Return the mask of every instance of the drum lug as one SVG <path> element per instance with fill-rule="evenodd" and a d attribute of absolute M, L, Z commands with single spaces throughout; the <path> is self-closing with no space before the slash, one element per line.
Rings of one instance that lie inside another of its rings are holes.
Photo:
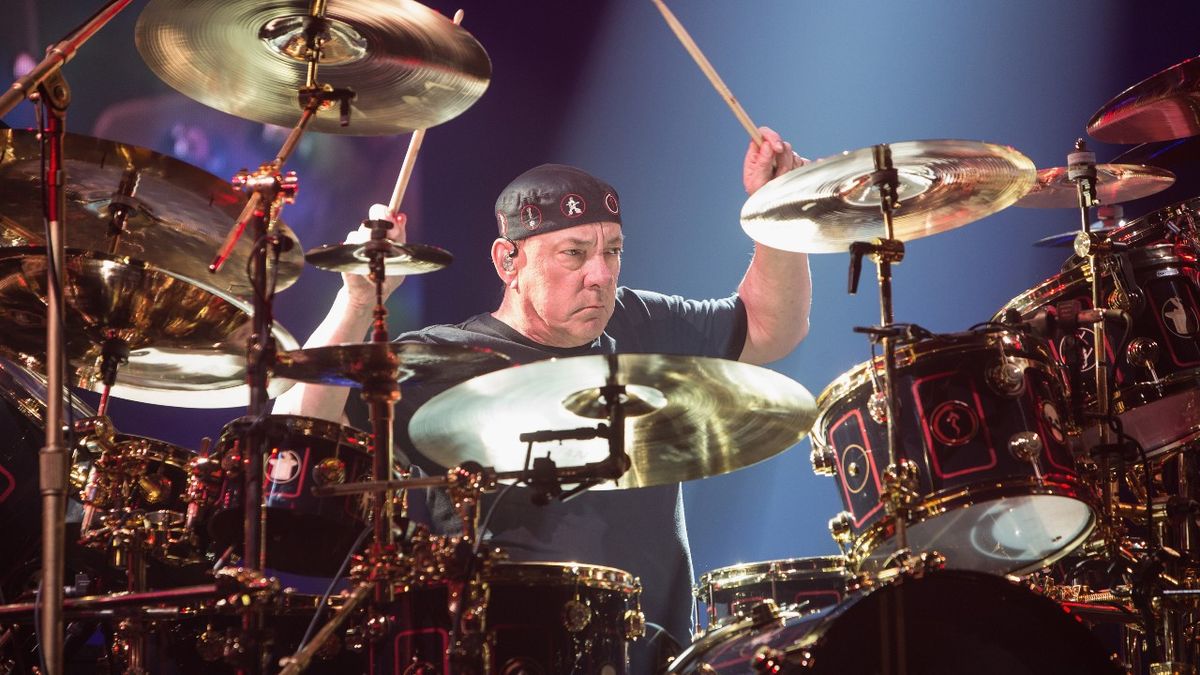
<path fill-rule="evenodd" d="M 842 511 L 829 520 L 828 524 L 828 528 L 834 540 L 844 552 L 851 542 L 853 527 L 853 517 L 848 511 Z"/>
<path fill-rule="evenodd" d="M 590 624 L 592 616 L 592 612 L 589 606 L 585 603 L 577 599 L 571 599 L 564 604 L 562 611 L 562 617 L 564 628 L 571 633 L 578 633 L 584 630 Z"/>
<path fill-rule="evenodd" d="M 868 415 L 878 424 L 882 425 L 887 423 L 888 405 L 886 395 L 881 391 L 874 391 L 868 399 L 867 404 Z"/>
<path fill-rule="evenodd" d="M 638 609 L 628 609 L 623 616 L 623 623 L 625 635 L 628 640 L 636 640 L 645 636 L 646 621 L 644 613 Z"/>
<path fill-rule="evenodd" d="M 781 673 L 785 662 L 786 655 L 783 651 L 764 645 L 757 649 L 751 661 L 751 665 L 754 671 L 758 673 Z"/>
<path fill-rule="evenodd" d="M 831 448 L 820 446 L 814 443 L 810 454 L 810 458 L 814 473 L 819 476 L 834 476 L 836 473 L 836 456 L 834 452 Z"/>
<path fill-rule="evenodd" d="M 996 393 L 1004 396 L 1013 397 L 1019 396 L 1023 392 L 1025 385 L 1024 368 L 1010 359 L 1005 359 L 988 371 L 988 383 Z"/>

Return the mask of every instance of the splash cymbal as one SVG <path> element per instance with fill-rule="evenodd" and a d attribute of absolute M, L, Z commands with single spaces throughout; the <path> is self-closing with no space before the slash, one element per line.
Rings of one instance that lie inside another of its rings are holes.
<path fill-rule="evenodd" d="M 439 394 L 417 410 L 409 425 L 409 433 L 417 449 L 440 465 L 452 466 L 471 460 L 502 472 L 524 469 L 527 445 L 518 439 L 522 433 L 594 426 L 606 418 L 598 389 L 611 382 L 625 387 L 625 449 L 633 465 L 620 479 L 591 489 L 617 489 L 652 486 L 722 474 L 766 459 L 791 447 L 807 434 L 817 413 L 814 400 L 804 387 L 782 374 L 750 364 L 714 358 L 644 354 L 623 354 L 612 356 L 595 355 L 550 360 L 508 368 L 474 378 Z M 575 466 L 604 459 L 608 454 L 608 440 L 592 439 L 535 444 L 533 451 L 538 457 L 548 453 L 559 467 Z"/>
<path fill-rule="evenodd" d="M 1200 57 L 1193 57 L 1170 67 L 1132 86 L 1109 101 L 1096 112 L 1087 124 L 1087 133 L 1101 142 L 1127 144 L 1172 140 L 1200 134 Z"/>
<path fill-rule="evenodd" d="M 139 260 L 168 273 L 188 278 L 243 300 L 254 297 L 245 269 L 255 242 L 247 236 L 240 239 L 227 262 L 217 274 L 210 273 L 207 267 L 240 214 L 248 198 L 225 181 L 182 161 L 140 147 L 69 133 L 64 141 L 66 184 L 66 243 L 69 248 Z M 0 246 L 44 245 L 43 209 L 41 203 L 41 149 L 34 131 L 0 130 Z M 281 255 L 277 271 L 276 290 L 285 289 L 297 280 L 303 267 L 302 250 L 290 228 L 278 222 L 283 237 L 289 241 Z M 125 211 L 124 226 L 114 229 L 114 208 Z"/>
<path fill-rule="evenodd" d="M 337 88 L 347 88 L 354 92 L 349 126 L 341 127 L 337 106 L 317 114 L 308 127 L 312 131 L 358 135 L 392 135 L 433 126 L 458 116 L 483 95 L 491 76 L 491 63 L 485 51 L 469 33 L 435 11 L 411 0 L 328 0 L 323 29 L 311 21 L 309 0 L 151 0 L 138 19 L 134 41 L 144 60 L 160 79 L 184 94 L 204 104 L 242 118 L 288 127 L 295 125 L 301 113 L 297 91 L 305 84 L 309 53 L 305 33 L 315 27 L 325 40 L 318 66 L 318 82 Z"/>
<path fill-rule="evenodd" d="M 397 382 L 427 383 L 442 381 L 458 381 L 507 366 L 510 358 L 492 350 L 462 345 L 393 342 L 389 343 L 360 343 L 325 346 L 278 353 L 273 370 L 275 375 L 297 381 L 320 384 L 353 387 L 388 378 L 395 372 Z"/>
<path fill-rule="evenodd" d="M 1101 204 L 1119 204 L 1155 194 L 1170 187 L 1175 181 L 1175 175 L 1171 171 L 1153 166 L 1126 164 L 1097 164 L 1096 194 Z M 1016 202 L 1015 206 L 1038 208 L 1079 208 L 1078 187 L 1069 178 L 1066 166 L 1038 170 L 1037 181 L 1033 188 Z"/>
<path fill-rule="evenodd" d="M 1037 174 L 1033 162 L 1012 147 L 972 141 L 950 140 L 925 140 L 888 144 L 898 179 L 899 204 L 894 213 L 895 239 L 906 241 L 954 229 L 1006 208 L 1030 190 Z M 774 179 L 749 198 L 742 209 L 742 227 L 756 242 L 783 250 L 813 253 L 845 252 L 851 243 L 883 237 L 885 233 L 878 189 L 870 180 L 875 171 L 872 147 L 820 159 Z"/>
<path fill-rule="evenodd" d="M 217 290 L 137 260 L 87 251 L 67 250 L 64 262 L 64 322 L 68 376 L 72 384 L 96 391 L 103 390 L 100 363 L 102 345 L 108 337 L 122 338 L 129 348 L 129 362 L 120 367 L 112 397 L 189 408 L 218 408 L 242 406 L 250 400 L 246 379 L 246 348 L 253 328 L 249 305 Z M 6 319 L 0 322 L 0 350 L 27 364 L 45 363 L 47 258 L 43 249 L 35 247 L 0 248 L 0 311 Z M 273 333 L 281 349 L 296 349 L 297 341 L 284 329 L 276 324 Z M 284 380 L 271 380 L 269 394 L 276 397 L 294 383 Z"/>
<path fill-rule="evenodd" d="M 385 276 L 401 276 L 427 273 L 443 269 L 451 263 L 453 258 L 449 251 L 433 246 L 411 243 L 399 243 L 387 241 L 389 248 L 385 260 Z M 366 275 L 370 272 L 366 243 L 347 243 L 323 246 L 308 251 L 305 256 L 306 261 L 317 268 L 335 272 Z"/>

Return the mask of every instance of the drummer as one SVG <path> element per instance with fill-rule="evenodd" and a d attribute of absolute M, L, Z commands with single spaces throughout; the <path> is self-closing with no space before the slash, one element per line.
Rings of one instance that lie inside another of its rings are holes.
<path fill-rule="evenodd" d="M 505 290 L 499 307 L 454 325 L 440 325 L 401 335 L 397 340 L 485 347 L 506 354 L 516 363 L 577 355 L 620 352 L 663 353 L 729 358 L 760 365 L 786 356 L 800 343 L 808 329 L 811 288 L 807 256 L 758 246 L 735 295 L 720 299 L 694 300 L 619 287 L 624 215 L 617 191 L 603 181 L 569 165 L 543 164 L 520 175 L 501 191 L 494 210 L 499 234 L 491 246 L 491 262 Z M 634 490 L 589 492 L 570 501 L 538 507 L 520 492 L 506 495 L 487 526 L 493 544 L 504 548 L 513 560 L 571 561 L 616 567 L 640 577 L 643 587 L 642 603 L 647 619 L 686 644 L 690 623 L 691 560 L 687 546 L 680 485 L 676 484 Z M 328 314 L 305 347 L 361 341 L 372 320 L 375 288 L 364 277 L 344 274 L 344 284 Z M 763 143 L 750 145 L 743 164 L 744 187 L 750 195 L 774 177 L 805 163 L 775 131 L 762 127 Z M 299 384 L 278 399 L 273 412 L 339 420 L 346 402 L 347 389 Z M 397 449 L 428 473 L 445 472 L 413 450 L 405 429 L 416 408 L 446 387 L 407 387 L 397 409 Z M 451 506 L 435 499 L 432 507 L 435 526 L 450 534 L 460 528 Z M 404 242 L 405 219 L 400 215 L 388 237 Z M 365 240 L 369 231 L 362 227 L 347 240 Z M 649 672 L 645 662 L 634 671 Z"/>

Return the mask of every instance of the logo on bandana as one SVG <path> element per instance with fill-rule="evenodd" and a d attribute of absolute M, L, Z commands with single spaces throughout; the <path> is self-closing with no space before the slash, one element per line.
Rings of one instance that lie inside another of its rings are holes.
<path fill-rule="evenodd" d="M 620 212 L 618 200 L 615 194 L 610 192 L 605 195 L 604 202 L 605 208 L 613 215 L 619 215 Z"/>
<path fill-rule="evenodd" d="M 542 214 L 540 210 L 536 205 L 530 204 L 523 205 L 519 212 L 520 220 L 525 227 L 530 230 L 534 230 L 538 228 L 542 221 Z"/>
<path fill-rule="evenodd" d="M 576 218 L 582 216 L 586 209 L 586 203 L 581 196 L 573 193 L 569 193 L 564 196 L 560 202 L 560 210 L 565 217 L 570 218 Z"/>
<path fill-rule="evenodd" d="M 498 211 L 496 214 L 497 221 L 499 230 L 501 235 L 504 235 L 507 231 L 507 218 L 503 213 Z"/>
<path fill-rule="evenodd" d="M 267 462 L 267 472 L 269 480 L 276 483 L 287 483 L 297 479 L 301 469 L 301 460 L 298 454 L 291 450 L 280 450 L 270 456 Z"/>

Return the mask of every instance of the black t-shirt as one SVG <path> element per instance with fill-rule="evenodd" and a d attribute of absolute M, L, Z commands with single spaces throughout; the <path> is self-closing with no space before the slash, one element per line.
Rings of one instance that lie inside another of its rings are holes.
<path fill-rule="evenodd" d="M 680 484 L 645 488 L 588 492 L 564 503 L 555 501 L 546 506 L 533 506 L 526 490 L 518 488 L 509 491 L 494 512 L 487 528 L 492 543 L 505 549 L 514 561 L 570 561 L 615 567 L 639 576 L 643 584 L 642 605 L 648 621 L 664 625 L 676 638 L 686 641 L 690 628 L 690 592 L 693 575 L 687 543 Z M 737 358 L 744 347 L 747 315 L 738 297 L 699 301 L 622 287 L 617 290 L 615 311 L 604 333 L 591 344 L 569 349 L 548 347 L 532 341 L 489 314 L 481 314 L 455 325 L 439 325 L 399 336 L 396 341 L 469 345 L 488 348 L 507 355 L 517 364 L 557 357 L 613 353 L 650 353 Z M 428 474 L 446 471 L 415 451 L 407 434 L 407 423 L 418 407 L 451 385 L 405 386 L 396 410 L 396 447 Z M 430 503 L 435 529 L 445 533 L 459 532 L 460 524 L 446 500 L 433 492 Z M 490 498 L 483 503 L 483 513 L 491 506 Z"/>

